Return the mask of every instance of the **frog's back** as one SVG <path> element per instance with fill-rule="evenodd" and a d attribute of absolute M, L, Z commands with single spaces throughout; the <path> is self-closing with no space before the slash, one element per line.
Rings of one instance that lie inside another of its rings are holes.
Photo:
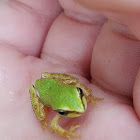
<path fill-rule="evenodd" d="M 77 91 L 76 87 L 72 85 L 67 85 L 57 80 L 51 78 L 49 79 L 39 79 L 37 80 L 35 85 L 37 90 L 40 97 L 40 98 L 45 105 L 50 107 L 54 110 L 68 110 L 79 111 L 83 110 L 83 106 L 81 106 L 81 100 Z"/>

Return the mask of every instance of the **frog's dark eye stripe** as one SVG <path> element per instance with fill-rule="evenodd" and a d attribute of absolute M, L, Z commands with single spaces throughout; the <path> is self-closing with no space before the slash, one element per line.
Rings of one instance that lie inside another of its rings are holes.
<path fill-rule="evenodd" d="M 77 87 L 77 89 L 79 93 L 81 99 L 84 109 L 86 109 L 86 107 L 84 99 L 85 99 L 84 94 L 82 90 L 82 89 Z"/>
<path fill-rule="evenodd" d="M 77 88 L 78 91 L 80 95 L 81 100 L 82 98 L 84 95 L 84 94 L 81 88 Z"/>

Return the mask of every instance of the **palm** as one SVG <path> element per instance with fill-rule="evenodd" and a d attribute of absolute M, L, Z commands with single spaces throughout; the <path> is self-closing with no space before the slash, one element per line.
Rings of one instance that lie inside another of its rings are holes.
<path fill-rule="evenodd" d="M 102 47 L 103 43 L 100 38 L 104 37 L 104 32 L 103 28 L 97 41 L 94 52 L 93 52 L 93 46 L 97 37 L 101 24 L 102 17 L 100 15 L 96 15 L 100 20 L 95 24 L 83 24 L 67 17 L 62 13 L 60 16 L 61 9 L 55 0 L 46 0 L 46 2 L 41 0 L 35 4 L 31 1 L 25 5 L 16 1 L 6 2 L 0 2 L 0 5 L 2 9 L 0 15 L 1 20 L 0 25 L 0 45 L 1 43 L 0 52 L 0 95 L 0 99 L 1 105 L 0 110 L 1 114 L 0 121 L 0 137 L 9 137 L 15 139 L 33 139 L 37 140 L 54 139 L 62 138 L 57 135 L 53 135 L 47 130 L 43 132 L 40 125 L 33 112 L 31 107 L 30 98 L 28 90 L 30 85 L 34 83 L 37 78 L 40 78 L 40 74 L 45 71 L 52 72 L 58 72 L 74 74 L 79 77 L 80 81 L 92 89 L 94 96 L 103 97 L 106 99 L 99 103 L 95 110 L 90 104 L 87 111 L 82 117 L 67 121 L 63 126 L 69 126 L 77 123 L 81 125 L 80 132 L 82 135 L 82 139 L 89 139 L 101 140 L 105 139 L 110 140 L 139 139 L 140 131 L 140 124 L 133 107 L 131 99 L 129 99 L 129 94 L 132 88 L 135 74 L 128 79 L 125 79 L 133 82 L 117 84 L 125 77 L 121 76 L 114 83 L 115 73 L 116 71 L 110 72 L 112 78 L 107 78 L 109 77 L 103 74 L 108 74 L 108 72 L 100 71 L 100 67 L 104 66 L 105 71 L 108 67 L 112 70 L 114 66 L 102 64 L 100 61 L 100 54 L 107 54 Z M 138 67 L 137 63 L 130 67 L 135 67 L 131 70 L 136 73 Z M 90 80 L 90 75 L 92 75 L 92 81 L 90 84 L 86 78 Z M 112 88 L 106 86 L 105 83 L 109 83 Z M 123 96 L 123 93 L 128 94 L 128 98 Z M 117 91 L 121 92 L 119 96 L 115 94 Z M 90 66 L 91 61 L 91 73 L 89 72 Z M 55 23 L 51 24 L 56 17 Z M 101 60 L 108 60 L 106 57 Z M 110 93 L 107 89 L 111 89 Z"/>

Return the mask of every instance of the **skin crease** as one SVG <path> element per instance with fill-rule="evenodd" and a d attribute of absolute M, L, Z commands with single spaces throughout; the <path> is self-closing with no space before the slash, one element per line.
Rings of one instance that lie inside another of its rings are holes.
<path fill-rule="evenodd" d="M 1 104 L 0 109 L 1 114 L 0 119 L 0 139 L 20 139 L 47 140 L 64 139 L 57 134 L 52 134 L 47 129 L 43 132 L 39 123 L 32 109 L 29 94 L 29 86 L 35 83 L 36 78 L 40 78 L 40 74 L 45 71 L 65 73 L 74 75 L 79 78 L 80 82 L 92 89 L 92 94 L 99 97 L 104 97 L 105 100 L 97 103 L 98 108 L 94 109 L 90 103 L 85 114 L 78 118 L 65 120 L 62 125 L 67 128 L 73 124 L 80 124 L 81 128 L 76 131 L 82 135 L 81 140 L 91 140 L 91 138 L 95 140 L 140 140 L 140 106 L 139 102 L 140 98 L 140 71 L 138 75 L 140 60 L 140 47 L 139 15 L 140 11 L 136 12 L 132 10 L 134 6 L 138 7 L 140 4 L 137 0 L 132 6 L 124 0 L 125 10 L 120 0 L 116 2 L 122 6 L 119 8 L 110 9 L 110 0 L 106 1 L 106 4 L 102 3 L 97 3 L 96 6 L 102 13 L 86 9 L 73 1 L 68 2 L 63 0 L 58 1 L 54 0 L 22 0 L 18 1 L 14 0 L 4 1 L 4 0 L 0 2 L 1 13 L 0 11 L 0 100 Z M 109 9 L 109 11 L 105 10 L 103 9 Z"/>

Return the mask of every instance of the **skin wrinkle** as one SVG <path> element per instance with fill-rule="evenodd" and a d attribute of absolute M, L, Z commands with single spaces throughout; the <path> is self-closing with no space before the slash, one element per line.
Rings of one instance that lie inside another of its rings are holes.
<path fill-rule="evenodd" d="M 67 18 L 74 20 L 72 21 L 77 21 L 81 23 L 82 24 L 84 24 L 89 25 L 87 24 L 91 25 L 89 24 L 94 25 L 101 25 L 105 22 L 105 18 L 101 20 L 100 18 L 96 18 L 92 19 L 89 17 L 86 16 L 88 15 L 80 14 L 77 12 L 72 11 L 68 10 L 65 10 L 64 13 L 66 17 L 69 17 Z"/>
<path fill-rule="evenodd" d="M 67 65 L 65 64 L 71 65 L 77 65 L 77 66 L 80 64 L 73 62 L 75 61 L 73 61 L 69 59 L 63 59 L 63 57 L 61 57 L 55 54 L 51 53 L 50 53 L 46 55 L 46 53 L 41 53 L 43 54 L 41 58 L 43 58 L 45 62 L 47 60 L 48 62 L 48 59 L 51 63 L 56 64 L 60 64 Z M 44 54 L 45 58 L 43 56 Z M 76 64 L 74 64 L 74 63 L 75 63 Z"/>
<path fill-rule="evenodd" d="M 16 49 L 18 47 L 11 43 L 11 42 L 9 42 L 8 40 L 0 40 L 0 49 L 4 49 L 7 48 L 8 49 L 8 48 L 12 48 L 14 50 L 15 49 L 16 52 L 19 52 L 22 53 L 22 54 L 20 58 L 22 58 L 23 57 L 23 59 L 26 59 L 30 57 L 31 58 L 32 56 L 24 54 L 20 50 Z M 34 59 L 33 57 L 32 59 Z M 34 62 L 35 60 L 33 60 Z M 36 57 L 38 57 L 36 56 Z M 34 56 L 33 56 L 34 57 Z M 28 80 L 29 80 L 29 79 Z"/>
<path fill-rule="evenodd" d="M 134 35 L 127 34 L 123 32 L 120 31 L 120 32 L 116 30 L 113 29 L 112 32 L 113 33 L 120 37 L 121 38 L 125 39 L 126 40 L 130 40 L 135 41 L 139 43 L 140 43 L 140 41 L 133 36 Z"/>
<path fill-rule="evenodd" d="M 127 26 L 120 24 L 118 24 L 114 22 L 110 21 L 111 23 L 112 28 L 112 32 L 116 34 L 116 35 L 121 37 L 122 38 L 129 40 L 136 41 L 138 41 L 139 44 L 140 42 L 131 32 Z"/>
<path fill-rule="evenodd" d="M 1 40 L 0 38 L 0 48 L 3 48 L 3 46 L 7 47 L 11 47 L 16 48 L 18 46 L 15 46 L 8 41 L 9 40 L 5 41 L 7 40 Z"/>
<path fill-rule="evenodd" d="M 92 26 L 92 25 L 100 25 L 99 23 L 101 23 L 101 22 L 94 22 L 94 23 L 90 23 L 89 22 L 85 20 L 85 21 L 83 19 L 80 19 L 80 18 L 75 18 L 75 16 L 72 16 L 72 15 L 67 14 L 67 12 L 62 13 L 64 17 L 65 16 L 67 20 L 68 19 L 69 21 L 71 20 L 71 21 L 82 25 L 81 25 Z M 101 24 L 102 25 L 102 24 Z"/>
<path fill-rule="evenodd" d="M 25 4 L 25 3 L 22 2 L 17 0 L 12 0 L 8 1 L 9 8 L 10 7 L 18 11 L 18 13 L 20 9 L 21 11 L 21 8 L 32 14 L 39 15 L 39 12 L 38 14 L 37 10 L 30 6 Z"/>
<path fill-rule="evenodd" d="M 41 55 L 41 58 L 45 60 L 43 61 L 47 61 L 45 62 L 50 63 L 54 65 L 58 65 L 60 68 L 60 64 L 61 65 L 67 66 L 66 65 L 69 67 L 70 65 L 70 67 L 74 67 L 75 69 L 79 69 L 79 72 L 77 73 L 82 73 L 80 74 L 84 76 L 85 75 L 83 71 L 81 71 L 81 68 L 79 67 L 81 67 L 79 63 L 71 60 L 69 59 L 63 59 L 63 57 L 57 56 L 59 55 L 49 53 L 49 54 L 46 55 L 47 51 L 46 54 L 44 51 Z"/>
<path fill-rule="evenodd" d="M 24 3 L 17 0 L 10 0 L 8 3 L 9 6 L 14 9 L 18 12 L 20 12 L 20 10 L 24 9 L 25 11 L 34 16 L 38 18 L 37 22 L 38 21 L 42 21 L 38 23 L 43 23 L 40 25 L 44 27 L 45 25 L 48 21 L 46 18 L 46 16 L 49 16 L 50 20 L 52 18 L 52 19 L 54 18 L 48 15 L 47 14 L 46 12 L 45 14 L 38 9 L 34 9 L 34 8 L 28 5 L 24 4 Z"/>

